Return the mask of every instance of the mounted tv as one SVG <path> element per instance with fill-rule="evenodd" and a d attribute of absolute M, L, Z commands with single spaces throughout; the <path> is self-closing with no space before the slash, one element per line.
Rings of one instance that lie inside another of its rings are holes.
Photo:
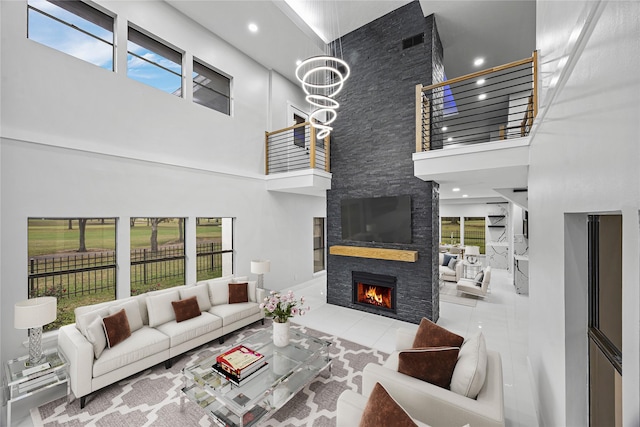
<path fill-rule="evenodd" d="M 402 196 L 347 199 L 343 199 L 341 205 L 341 216 L 342 236 L 343 240 L 386 243 L 401 243 L 410 244 L 412 232 L 411 225 L 411 198 L 407 195 Z"/>

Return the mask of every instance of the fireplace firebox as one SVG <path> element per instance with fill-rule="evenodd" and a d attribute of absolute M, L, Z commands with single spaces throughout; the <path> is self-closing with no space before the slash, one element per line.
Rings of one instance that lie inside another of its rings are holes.
<path fill-rule="evenodd" d="M 396 313 L 396 285 L 397 279 L 396 277 L 365 272 L 357 272 L 352 272 L 353 284 L 353 303 L 383 311 Z"/>

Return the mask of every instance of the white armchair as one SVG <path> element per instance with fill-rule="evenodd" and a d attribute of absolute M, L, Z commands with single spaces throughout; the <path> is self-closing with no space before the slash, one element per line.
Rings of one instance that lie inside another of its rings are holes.
<path fill-rule="evenodd" d="M 475 280 L 462 278 L 458 280 L 456 285 L 456 289 L 461 292 L 477 296 L 482 297 L 486 296 L 490 284 L 491 274 L 491 267 L 489 266 L 484 270 L 484 274 L 482 282 L 476 282 Z"/>
<path fill-rule="evenodd" d="M 413 377 L 398 372 L 398 351 L 392 354 L 383 366 L 370 363 L 363 370 L 363 396 L 367 398 L 378 381 L 398 403 L 415 419 L 435 427 L 446 426 L 460 426 L 468 424 L 474 427 L 505 427 L 504 410 L 503 383 L 501 358 L 498 352 L 487 350 L 487 360 L 486 379 L 476 399 L 472 399 Z M 396 337 L 396 350 L 411 348 L 415 334 L 413 331 L 400 329 Z"/>

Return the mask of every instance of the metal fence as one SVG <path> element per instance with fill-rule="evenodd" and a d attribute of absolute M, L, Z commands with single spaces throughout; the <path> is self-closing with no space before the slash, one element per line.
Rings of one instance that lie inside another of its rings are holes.
<path fill-rule="evenodd" d="M 232 254 L 233 250 L 222 250 L 222 244 L 218 242 L 208 242 L 204 243 L 198 243 L 196 247 L 196 266 L 197 280 L 204 280 L 222 276 L 223 260 L 224 254 Z"/>
<path fill-rule="evenodd" d="M 115 291 L 116 277 L 116 264 L 115 251 L 105 251 L 103 252 L 44 256 L 29 258 L 28 273 L 29 299 L 41 296 L 56 296 L 57 298 L 72 297 L 109 290 Z"/>
<path fill-rule="evenodd" d="M 104 251 L 102 252 L 41 256 L 29 258 L 28 271 L 29 298 L 44 296 L 55 296 L 59 298 L 70 298 L 107 291 L 113 291 L 115 297 L 116 277 L 116 251 Z M 184 245 L 174 245 L 160 248 L 154 252 L 149 249 L 131 249 L 131 291 L 133 295 L 155 289 L 185 284 L 185 256 Z M 222 276 L 223 254 L 232 254 L 233 250 L 223 250 L 220 242 L 203 242 L 196 245 L 196 267 L 198 280 Z"/>

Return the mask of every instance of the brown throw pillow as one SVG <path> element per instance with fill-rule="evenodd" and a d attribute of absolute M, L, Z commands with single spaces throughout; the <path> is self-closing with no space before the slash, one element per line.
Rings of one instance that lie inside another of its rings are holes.
<path fill-rule="evenodd" d="M 464 338 L 447 330 L 437 325 L 433 322 L 426 318 L 422 318 L 414 339 L 412 348 L 441 347 L 461 347 L 464 340 Z"/>
<path fill-rule="evenodd" d="M 380 383 L 376 383 L 368 400 L 362 415 L 359 427 L 409 427 L 413 426 L 417 427 L 417 425 L 409 415 L 404 410 L 388 393 Z"/>
<path fill-rule="evenodd" d="M 111 315 L 104 317 L 102 320 L 108 347 L 111 348 L 120 343 L 131 336 L 131 332 L 125 309 L 124 308 L 119 311 Z"/>
<path fill-rule="evenodd" d="M 192 297 L 176 301 L 171 302 L 176 318 L 176 322 L 180 322 L 202 315 L 197 300 L 197 296 L 192 296 Z"/>
<path fill-rule="evenodd" d="M 455 368 L 460 348 L 454 347 L 432 347 L 430 348 L 423 348 L 402 350 L 399 354 L 398 372 L 405 374 L 430 383 L 446 389 L 450 388 L 451 379 Z"/>
<path fill-rule="evenodd" d="M 229 283 L 229 304 L 248 302 L 249 301 L 248 296 L 248 283 Z"/>

